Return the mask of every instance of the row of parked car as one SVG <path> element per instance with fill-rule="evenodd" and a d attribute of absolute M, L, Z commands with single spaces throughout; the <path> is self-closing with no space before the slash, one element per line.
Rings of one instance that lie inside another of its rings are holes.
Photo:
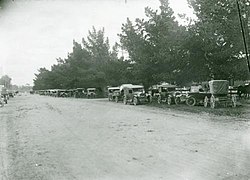
<path fill-rule="evenodd" d="M 165 83 L 158 85 L 153 86 L 146 92 L 142 85 L 124 84 L 118 87 L 108 87 L 108 100 L 117 102 L 121 101 L 125 104 L 132 104 L 136 105 L 146 103 L 151 103 L 152 101 L 156 101 L 160 104 L 161 103 L 165 103 L 169 105 L 185 103 L 189 106 L 202 105 L 205 107 L 211 106 L 209 107 L 214 108 L 219 105 L 229 106 L 236 107 L 236 102 L 237 90 L 233 91 L 229 87 L 229 82 L 226 80 L 214 80 L 208 82 L 201 85 L 195 85 L 188 88 L 184 87 L 180 87 L 171 84 Z"/>
<path fill-rule="evenodd" d="M 43 95 L 55 97 L 66 97 L 83 98 L 94 98 L 102 96 L 100 94 L 100 92 L 101 90 L 97 88 L 86 88 L 88 89 L 82 88 L 78 88 L 74 89 L 55 89 L 39 90 L 34 92 L 41 95 Z"/>
<path fill-rule="evenodd" d="M 179 87 L 179 86 L 167 83 L 163 83 L 159 85 L 152 86 L 147 90 L 141 85 L 127 84 L 123 84 L 117 87 L 109 87 L 105 89 L 99 88 L 88 88 L 62 89 L 52 89 L 36 91 L 37 94 L 58 97 L 63 97 L 86 98 L 92 98 L 103 97 L 108 96 L 108 101 L 122 102 L 125 104 L 131 104 L 135 105 L 147 103 L 152 103 L 150 102 L 155 101 L 160 104 L 165 103 L 169 105 L 176 104 L 186 104 L 189 106 L 202 105 L 205 107 L 209 107 L 214 108 L 219 105 L 236 107 L 236 99 L 242 97 L 237 93 L 242 92 L 237 88 L 230 87 L 228 80 L 213 80 L 197 85 L 193 85 L 190 87 Z"/>

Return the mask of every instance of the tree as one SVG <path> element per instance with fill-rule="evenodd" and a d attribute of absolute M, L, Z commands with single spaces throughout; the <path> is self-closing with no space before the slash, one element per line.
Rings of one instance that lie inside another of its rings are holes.
<path fill-rule="evenodd" d="M 57 60 L 57 64 L 52 66 L 50 71 L 44 68 L 39 69 L 39 72 L 34 80 L 35 89 L 63 88 L 68 89 L 80 87 L 100 87 L 102 88 L 108 85 L 118 85 L 118 83 L 122 83 L 121 80 L 125 80 L 124 75 L 127 67 L 127 63 L 117 57 L 117 43 L 110 51 L 110 46 L 107 38 L 105 38 L 104 29 L 98 30 L 98 31 L 93 27 L 92 31 L 89 31 L 87 38 L 82 40 L 82 44 L 73 41 L 73 51 L 68 54 L 67 58 L 63 59 L 59 58 Z"/>
<path fill-rule="evenodd" d="M 3 85 L 8 89 L 12 88 L 11 87 L 11 81 L 12 79 L 7 75 L 5 75 L 1 77 L 0 80 L 0 85 Z"/>
<path fill-rule="evenodd" d="M 123 24 L 122 29 L 122 34 L 120 34 L 120 40 L 123 47 L 125 49 L 128 51 L 130 60 L 133 64 L 133 72 L 138 81 L 142 83 L 147 87 L 153 84 L 155 84 L 163 81 L 174 82 L 179 71 L 179 62 L 181 59 L 183 53 L 181 47 L 183 41 L 186 33 L 186 28 L 179 25 L 174 16 L 172 10 L 169 6 L 168 0 L 160 0 L 161 3 L 159 12 L 148 7 L 145 9 L 145 13 L 148 19 L 146 20 L 137 18 L 134 25 L 128 18 L 126 24 Z"/>
<path fill-rule="evenodd" d="M 206 74 L 209 78 L 220 79 L 236 79 L 243 80 L 249 78 L 247 70 L 246 62 L 243 55 L 244 50 L 237 8 L 235 0 L 190 0 L 189 3 L 194 9 L 198 20 L 192 29 L 191 34 L 189 41 L 188 48 L 190 55 L 191 64 L 204 64 L 204 68 L 203 70 L 205 76 Z M 246 23 L 249 22 L 250 4 L 245 0 L 241 0 L 240 4 L 242 8 L 242 18 L 244 22 L 245 26 L 245 30 L 248 30 L 249 24 Z M 250 41 L 250 39 L 248 39 L 248 44 Z M 191 57 L 200 57 L 198 58 L 193 58 Z"/>

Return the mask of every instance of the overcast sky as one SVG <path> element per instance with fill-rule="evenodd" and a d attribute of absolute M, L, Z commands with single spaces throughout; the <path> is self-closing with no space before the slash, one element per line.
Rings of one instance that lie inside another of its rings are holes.
<path fill-rule="evenodd" d="M 65 58 L 70 51 L 71 53 L 73 39 L 80 43 L 82 38 L 87 36 L 89 30 L 94 26 L 98 29 L 104 26 L 106 36 L 109 37 L 111 45 L 113 45 L 115 41 L 119 41 L 117 34 L 121 32 L 121 25 L 126 22 L 127 16 L 132 20 L 145 17 L 143 9 L 147 6 L 157 9 L 160 4 L 158 0 L 15 0 L 9 2 L 4 9 L 0 9 L 0 75 L 7 74 L 12 78 L 12 84 L 23 85 L 27 83 L 33 85 L 34 74 L 41 67 L 45 67 L 49 69 L 51 65 L 56 63 L 56 58 L 60 57 Z M 186 0 L 170 0 L 171 5 L 176 13 L 185 13 L 190 14 L 191 12 L 187 5 Z"/>

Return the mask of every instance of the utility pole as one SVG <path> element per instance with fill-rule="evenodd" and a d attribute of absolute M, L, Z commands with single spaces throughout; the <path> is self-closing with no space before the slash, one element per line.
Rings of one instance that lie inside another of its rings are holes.
<path fill-rule="evenodd" d="M 246 40 L 245 32 L 242 19 L 241 14 L 241 12 L 238 0 L 236 0 L 236 1 L 238 12 L 240 23 L 242 33 L 243 41 L 245 49 L 247 63 L 249 72 L 250 74 L 250 67 L 249 56 L 248 49 L 247 45 Z"/>

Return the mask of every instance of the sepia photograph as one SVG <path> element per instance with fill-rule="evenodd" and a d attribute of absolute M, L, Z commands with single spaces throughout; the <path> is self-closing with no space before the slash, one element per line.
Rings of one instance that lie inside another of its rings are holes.
<path fill-rule="evenodd" d="M 0 0 L 0 180 L 250 180 L 250 0 Z"/>

